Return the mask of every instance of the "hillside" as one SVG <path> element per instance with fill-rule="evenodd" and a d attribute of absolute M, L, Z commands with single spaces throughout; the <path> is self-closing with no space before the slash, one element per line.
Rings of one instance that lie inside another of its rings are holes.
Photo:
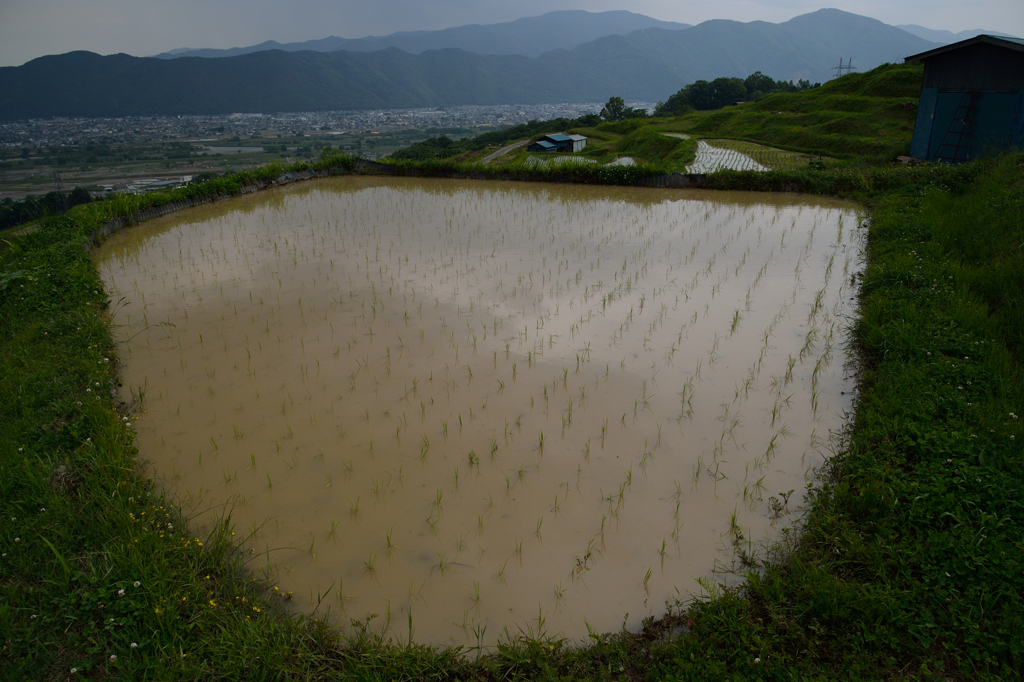
<path fill-rule="evenodd" d="M 0 120 L 46 117 L 94 117 L 393 108 L 487 104 L 605 101 L 614 94 L 630 100 L 662 101 L 689 81 L 724 76 L 744 76 L 759 70 L 775 79 L 827 80 L 839 53 L 853 58 L 854 66 L 863 70 L 936 45 L 877 21 L 836 10 L 821 10 L 781 24 L 711 21 L 679 32 L 653 28 L 621 36 L 607 36 L 569 50 L 554 50 L 535 58 L 510 55 L 481 55 L 455 49 L 432 50 L 416 55 L 393 48 L 375 52 L 287 52 L 274 50 L 218 59 L 187 57 L 171 60 L 78 52 L 40 58 L 19 67 L 0 68 Z"/>
<path fill-rule="evenodd" d="M 680 116 L 599 123 L 595 115 L 574 119 L 563 119 L 515 127 L 452 143 L 443 137 L 415 144 L 392 155 L 396 159 L 422 160 L 449 157 L 459 161 L 476 161 L 485 150 L 553 131 L 580 133 L 591 139 L 581 156 L 605 163 L 621 155 L 653 163 L 664 163 L 674 171 L 689 162 L 690 157 L 679 155 L 679 138 L 665 137 L 682 133 L 694 139 L 737 140 L 808 155 L 819 155 L 850 162 L 886 163 L 909 150 L 922 78 L 922 64 L 883 65 L 868 72 L 850 74 L 802 92 L 769 95 L 757 101 L 712 111 L 699 111 Z M 526 152 L 511 153 L 495 163 L 514 162 Z M 739 145 L 739 151 L 750 151 Z"/>
<path fill-rule="evenodd" d="M 914 126 L 923 68 L 920 63 L 882 66 L 865 73 L 848 74 L 807 92 L 769 95 L 758 101 L 710 112 L 696 112 L 658 124 L 659 128 L 703 137 L 745 140 L 785 149 L 846 159 L 885 162 L 908 152 Z"/>
<path fill-rule="evenodd" d="M 226 49 L 183 49 L 155 55 L 159 58 L 170 59 L 185 57 L 221 58 L 268 50 L 329 52 L 340 50 L 363 52 L 377 51 L 393 47 L 416 55 L 429 50 L 455 48 L 479 54 L 502 54 L 535 57 L 554 49 L 571 49 L 581 44 L 609 35 L 621 35 L 648 28 L 675 30 L 690 28 L 689 24 L 662 21 L 628 11 L 591 12 L 580 10 L 564 10 L 492 25 L 468 25 L 433 31 L 400 32 L 384 36 L 373 36 L 351 39 L 334 36 L 323 39 L 281 44 L 273 40 L 251 46 Z"/>

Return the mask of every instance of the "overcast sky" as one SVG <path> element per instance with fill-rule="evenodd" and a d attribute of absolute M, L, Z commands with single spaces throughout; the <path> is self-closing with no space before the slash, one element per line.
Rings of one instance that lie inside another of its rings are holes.
<path fill-rule="evenodd" d="M 271 39 L 281 42 L 293 42 L 336 35 L 351 38 L 410 30 L 430 30 L 475 23 L 496 23 L 559 9 L 609 10 L 625 9 L 663 20 L 695 24 L 711 19 L 783 21 L 828 6 L 881 20 L 889 24 L 913 24 L 954 31 L 982 28 L 1024 37 L 1024 0 L 832 0 L 828 5 L 815 0 L 645 0 L 331 0 L 0 0 L 0 66 L 16 66 L 42 55 L 87 50 L 103 54 L 123 52 L 142 57 L 177 48 L 225 48 L 250 45 Z"/>

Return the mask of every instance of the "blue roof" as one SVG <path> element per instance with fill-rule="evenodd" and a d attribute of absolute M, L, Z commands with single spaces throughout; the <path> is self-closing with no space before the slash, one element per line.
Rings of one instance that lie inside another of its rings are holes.
<path fill-rule="evenodd" d="M 546 149 L 555 149 L 556 145 L 550 142 L 543 140 L 539 140 L 530 146 L 540 146 Z"/>
<path fill-rule="evenodd" d="M 541 139 L 546 140 L 553 142 L 566 142 L 571 141 L 571 138 L 563 134 L 558 133 L 556 134 L 551 134 L 543 136 Z"/>

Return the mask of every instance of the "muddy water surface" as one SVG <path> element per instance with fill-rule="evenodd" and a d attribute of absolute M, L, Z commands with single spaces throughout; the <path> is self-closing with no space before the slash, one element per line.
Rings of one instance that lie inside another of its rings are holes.
<path fill-rule="evenodd" d="M 140 452 L 173 495 L 208 523 L 227 506 L 252 560 L 294 593 L 296 607 L 355 619 L 378 613 L 372 626 L 407 639 L 410 608 L 417 642 L 493 642 L 504 630 L 586 637 L 587 626 L 604 632 L 663 612 L 665 602 L 700 591 L 695 579 L 737 580 L 726 572 L 797 518 L 803 491 L 850 406 L 850 384 L 844 373 L 843 324 L 852 307 L 849 283 L 860 258 L 859 214 L 850 204 L 793 196 L 424 180 L 344 178 L 311 182 L 177 214 L 119 233 L 97 255 L 116 310 L 126 390 L 145 386 L 145 412 L 137 422 Z"/>

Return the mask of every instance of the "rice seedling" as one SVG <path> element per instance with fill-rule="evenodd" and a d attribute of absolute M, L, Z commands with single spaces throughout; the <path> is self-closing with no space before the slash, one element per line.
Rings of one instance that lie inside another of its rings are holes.
<path fill-rule="evenodd" d="M 560 606 L 562 606 L 565 600 L 565 591 L 560 582 L 554 586 L 555 606 L 555 612 L 558 612 Z"/>
<path fill-rule="evenodd" d="M 443 551 L 436 553 L 438 560 L 436 567 L 443 577 L 454 570 L 452 562 L 447 559 L 447 553 Z"/>

